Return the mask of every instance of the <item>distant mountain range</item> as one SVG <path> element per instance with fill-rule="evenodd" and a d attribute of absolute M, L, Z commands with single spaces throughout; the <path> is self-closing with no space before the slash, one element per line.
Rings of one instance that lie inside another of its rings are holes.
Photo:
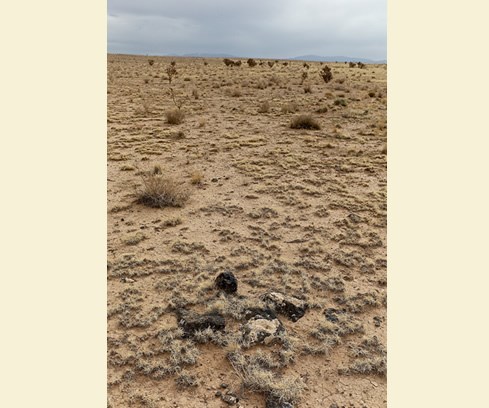
<path fill-rule="evenodd" d="M 308 55 L 304 55 L 285 59 L 292 60 L 308 61 L 327 62 L 360 62 L 370 64 L 383 64 L 387 63 L 387 60 L 374 60 L 356 57 L 338 56 L 328 56 Z M 239 57 L 234 55 L 222 53 L 191 53 L 189 54 L 185 54 L 180 56 L 187 57 L 216 58 L 249 58 L 247 57 Z M 273 58 L 260 58 L 263 59 L 275 59 Z"/>
<path fill-rule="evenodd" d="M 383 64 L 387 63 L 387 60 L 376 60 L 378 61 L 368 59 L 355 57 L 339 56 L 328 56 L 306 55 L 295 57 L 289 59 L 296 60 L 310 61 L 327 62 L 359 62 L 371 64 Z"/>

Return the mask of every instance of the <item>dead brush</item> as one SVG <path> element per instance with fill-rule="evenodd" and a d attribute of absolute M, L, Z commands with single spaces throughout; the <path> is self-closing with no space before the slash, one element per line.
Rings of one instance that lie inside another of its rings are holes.
<path fill-rule="evenodd" d="M 252 391 L 264 393 L 268 399 L 283 402 L 293 403 L 297 402 L 304 387 L 304 384 L 300 377 L 295 378 L 280 376 L 272 371 L 261 366 L 247 356 L 238 351 L 228 353 L 228 358 L 235 371 L 242 381 L 244 386 Z"/>
<path fill-rule="evenodd" d="M 321 129 L 321 128 L 318 122 L 310 115 L 299 115 L 292 120 L 290 126 L 293 129 L 308 129 L 317 130 Z"/>
<path fill-rule="evenodd" d="M 179 109 L 174 109 L 176 110 L 167 111 L 165 114 L 166 120 L 168 124 L 177 125 L 182 123 L 185 117 L 185 116 L 184 112 Z"/>
<path fill-rule="evenodd" d="M 141 175 L 143 186 L 139 188 L 136 193 L 138 203 L 153 208 L 176 207 L 182 207 L 189 198 L 190 192 L 187 187 L 178 182 L 174 178 L 161 174 L 148 173 Z"/>

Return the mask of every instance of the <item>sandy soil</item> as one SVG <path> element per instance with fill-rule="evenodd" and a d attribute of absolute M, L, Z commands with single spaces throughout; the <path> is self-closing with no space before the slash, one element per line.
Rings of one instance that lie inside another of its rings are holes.
<path fill-rule="evenodd" d="M 236 406 L 255 407 L 273 406 L 270 395 L 281 396 L 295 407 L 386 407 L 386 398 L 386 144 L 386 65 L 351 67 L 342 63 L 326 64 L 332 68 L 333 80 L 326 84 L 319 75 L 321 63 L 280 62 L 249 67 L 244 59 L 241 66 L 226 67 L 221 59 L 176 58 L 108 55 L 108 407 L 229 407 L 215 392 L 231 392 L 240 399 Z M 294 323 L 282 313 L 276 314 L 286 331 L 268 345 L 247 345 L 242 342 L 245 309 L 264 305 L 261 295 L 274 290 L 308 304 L 305 315 Z M 157 166 L 166 175 L 187 186 L 191 194 L 183 207 L 151 208 L 135 202 L 144 177 Z M 183 337 L 176 314 L 182 310 L 203 314 L 215 310 L 225 317 L 226 327 L 223 332 L 199 333 L 200 337 Z M 175 108 L 165 70 L 173 59 L 178 73 L 171 84 L 186 119 L 179 125 L 166 124 L 165 112 Z M 238 294 L 226 294 L 214 287 L 214 278 L 223 271 L 232 271 L 238 280 Z M 300 114 L 311 114 L 321 126 L 321 130 L 291 129 L 290 122 Z M 231 362 L 230 356 L 247 356 L 245 368 Z M 242 373 L 246 367 L 256 369 L 253 381 Z M 327 309 L 335 309 L 336 315 L 327 319 Z"/>

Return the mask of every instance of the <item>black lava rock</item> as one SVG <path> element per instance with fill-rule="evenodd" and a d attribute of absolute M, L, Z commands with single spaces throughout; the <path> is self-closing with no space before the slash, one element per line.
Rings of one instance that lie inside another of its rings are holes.
<path fill-rule="evenodd" d="M 216 287 L 228 293 L 234 293 L 237 291 L 238 283 L 236 278 L 232 272 L 223 272 L 217 276 L 215 281 Z"/>
<path fill-rule="evenodd" d="M 286 316 L 292 321 L 295 322 L 304 316 L 308 307 L 306 303 L 300 299 L 291 296 L 285 295 L 279 292 L 269 292 L 262 296 L 263 300 L 268 303 L 271 303 L 277 312 Z"/>
<path fill-rule="evenodd" d="M 193 335 L 197 331 L 202 331 L 209 328 L 215 331 L 220 331 L 224 330 L 225 326 L 225 320 L 223 316 L 216 312 L 202 315 L 191 314 L 183 312 L 179 312 L 177 316 L 179 325 L 183 330 L 186 337 Z"/>

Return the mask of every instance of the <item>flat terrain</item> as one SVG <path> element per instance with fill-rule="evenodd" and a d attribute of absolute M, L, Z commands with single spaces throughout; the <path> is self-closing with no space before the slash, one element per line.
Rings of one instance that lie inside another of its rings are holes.
<path fill-rule="evenodd" d="M 386 160 L 386 65 L 368 65 L 361 68 L 342 63 L 328 63 L 334 78 L 326 84 L 318 73 L 326 64 L 280 61 L 249 67 L 244 58 L 241 66 L 226 66 L 221 59 L 179 58 L 108 55 L 108 407 L 225 407 L 236 398 L 240 407 L 386 407 L 386 298 L 387 273 L 386 250 L 387 205 Z M 190 194 L 180 207 L 152 208 L 137 202 L 138 192 L 150 176 L 170 179 Z M 297 321 L 266 296 L 276 292 L 306 311 Z M 226 325 L 190 331 L 181 322 L 210 314 Z M 215 278 L 225 270 L 233 273 L 238 283 L 237 293 L 227 293 L 215 287 Z M 318 122 L 320 129 L 292 129 L 291 120 L 306 113 Z M 185 116 L 180 124 L 168 124 L 165 113 L 175 109 L 178 104 Z M 264 340 L 251 338 L 252 322 L 270 333 Z M 166 69 L 174 59 L 177 73 L 169 84 Z M 260 318 L 262 311 L 271 311 L 271 316 Z"/>

